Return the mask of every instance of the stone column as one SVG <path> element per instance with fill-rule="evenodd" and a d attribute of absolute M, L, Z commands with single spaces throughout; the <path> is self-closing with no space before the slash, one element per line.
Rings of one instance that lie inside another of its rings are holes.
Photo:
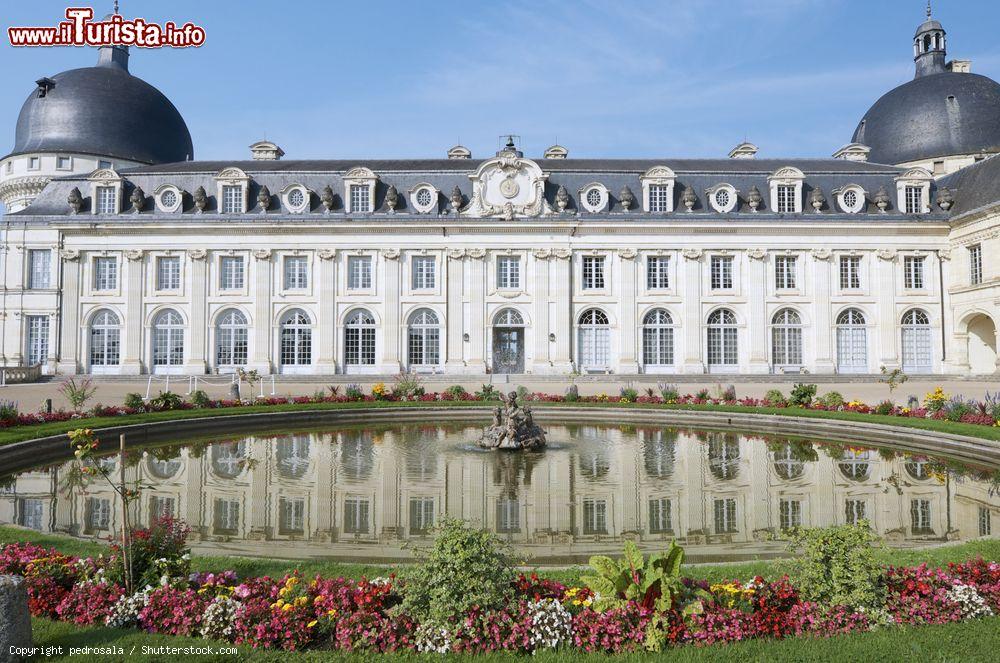
<path fill-rule="evenodd" d="M 550 347 L 551 372 L 558 374 L 570 373 L 573 369 L 573 363 L 571 349 L 574 345 L 573 332 L 573 288 L 572 251 L 568 248 L 554 250 L 549 265 L 549 330 L 556 336 Z"/>
<path fill-rule="evenodd" d="M 57 369 L 57 373 L 73 375 L 77 373 L 82 365 L 86 365 L 86 359 L 78 356 L 78 341 L 80 337 L 79 307 L 81 283 L 80 278 L 80 252 L 76 250 L 64 250 L 59 253 L 62 260 L 62 291 L 59 351 Z"/>
<path fill-rule="evenodd" d="M 945 284 L 953 282 L 952 276 L 954 266 L 950 249 L 942 249 L 935 252 L 935 257 L 931 262 L 931 272 L 925 276 L 934 281 L 934 288 L 943 303 L 944 316 L 941 322 L 940 332 L 944 340 L 945 356 L 939 370 L 944 373 L 968 373 L 970 370 L 968 354 L 968 335 L 959 328 L 959 323 L 955 317 L 950 294 Z M 935 354 L 939 354 L 942 349 L 936 347 Z"/>
<path fill-rule="evenodd" d="M 814 281 L 813 328 L 816 332 L 811 337 L 814 347 L 815 357 L 813 371 L 817 373 L 833 373 L 835 369 L 835 331 L 833 327 L 831 298 L 832 294 L 831 253 L 830 249 L 818 249 L 811 252 Z M 805 333 L 803 341 L 808 342 L 811 336 Z"/>
<path fill-rule="evenodd" d="M 192 249 L 187 252 L 190 265 L 190 285 L 191 299 L 188 349 L 186 367 L 186 372 L 193 374 L 202 374 L 206 373 L 207 323 L 207 288 L 208 284 L 207 261 L 207 251 L 203 249 Z"/>
<path fill-rule="evenodd" d="M 766 270 L 767 252 L 762 249 L 751 249 L 745 253 L 749 259 L 747 269 L 748 277 L 746 286 L 748 295 L 747 319 L 748 325 L 747 339 L 749 351 L 749 361 L 748 372 L 756 375 L 770 372 L 769 353 L 767 334 L 767 313 L 765 304 L 767 276 Z"/>
<path fill-rule="evenodd" d="M 552 253 L 546 249 L 534 251 L 532 267 L 533 277 L 530 281 L 534 303 L 534 311 L 531 329 L 535 346 L 532 365 L 525 367 L 526 372 L 539 373 L 544 373 L 549 370 L 550 362 L 550 350 L 553 344 L 549 340 L 549 282 L 550 266 L 549 257 Z"/>
<path fill-rule="evenodd" d="M 404 323 L 400 319 L 400 291 L 401 287 L 400 252 L 397 248 L 381 251 L 382 264 L 384 268 L 384 277 L 382 281 L 384 290 L 384 310 L 382 330 L 382 357 L 379 369 L 381 373 L 390 374 L 398 373 L 401 369 L 400 354 L 400 335 Z"/>
<path fill-rule="evenodd" d="M 470 371 L 476 373 L 486 373 L 485 353 L 486 317 L 485 299 L 486 289 L 486 252 L 482 249 L 474 249 L 469 252 L 470 262 L 469 266 L 470 272 L 470 357 L 468 365 Z"/>
<path fill-rule="evenodd" d="M 14 661 L 23 660 L 18 656 L 14 656 L 11 652 L 12 648 L 30 648 L 32 644 L 32 636 L 31 619 L 29 608 L 27 588 L 24 577 L 12 575 L 1 575 L 0 580 L 0 661 Z"/>
<path fill-rule="evenodd" d="M 705 372 L 705 364 L 702 358 L 702 319 L 701 300 L 702 278 L 702 263 L 703 251 L 699 249 L 685 249 L 682 253 L 685 260 L 684 269 L 684 298 L 682 323 L 684 331 L 684 356 L 683 373 L 698 374 Z"/>
<path fill-rule="evenodd" d="M 634 248 L 622 249 L 617 252 L 620 278 L 619 299 L 620 318 L 618 327 L 620 348 L 618 366 L 618 373 L 635 374 L 639 372 L 639 366 L 637 358 L 637 313 L 636 309 L 637 265 L 636 260 L 638 253 Z"/>
<path fill-rule="evenodd" d="M 272 282 L 272 253 L 270 249 L 253 250 L 254 264 L 254 310 L 252 352 L 250 359 L 249 370 L 256 370 L 263 375 L 272 373 L 271 351 L 272 345 L 271 331 L 272 327 L 271 320 L 272 315 L 271 306 Z"/>
<path fill-rule="evenodd" d="M 318 332 L 317 369 L 318 373 L 332 374 L 337 372 L 337 363 L 335 355 L 335 336 L 337 327 L 336 306 L 336 289 L 337 277 L 336 270 L 337 266 L 336 251 L 331 249 L 323 249 L 316 252 L 319 259 L 319 281 L 317 289 L 319 299 L 317 328 Z"/>
<path fill-rule="evenodd" d="M 896 250 L 882 249 L 875 252 L 876 262 L 875 268 L 876 280 L 872 285 L 875 290 L 878 342 L 874 345 L 878 352 L 877 357 L 878 364 L 873 368 L 876 373 L 882 365 L 890 370 L 901 367 L 901 358 L 899 354 L 897 339 L 900 328 L 897 319 L 895 303 L 895 272 L 897 260 Z"/>
<path fill-rule="evenodd" d="M 145 331 L 143 303 L 145 261 L 143 251 L 134 249 L 123 252 L 126 258 L 124 280 L 125 291 L 124 334 L 123 353 L 121 373 L 131 375 L 137 375 L 143 372 L 144 361 L 142 357 L 142 349 L 144 342 Z"/>
<path fill-rule="evenodd" d="M 464 351 L 464 336 L 465 332 L 463 311 L 464 293 L 464 268 L 466 252 L 464 249 L 454 249 L 447 252 L 446 257 L 446 279 L 444 284 L 446 296 L 446 318 L 445 322 L 447 330 L 446 373 L 460 373 L 465 370 Z"/>

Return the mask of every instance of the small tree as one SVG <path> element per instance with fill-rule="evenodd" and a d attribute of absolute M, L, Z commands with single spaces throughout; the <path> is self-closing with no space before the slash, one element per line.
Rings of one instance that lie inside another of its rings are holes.
<path fill-rule="evenodd" d="M 239 381 L 246 381 L 249 388 L 249 400 L 252 402 L 256 400 L 256 391 L 254 387 L 261 379 L 259 372 L 255 369 L 249 370 L 249 371 L 242 368 L 237 368 L 237 374 Z"/>
<path fill-rule="evenodd" d="M 886 366 L 882 365 L 881 368 L 881 373 L 883 376 L 879 381 L 888 385 L 891 400 L 892 395 L 896 388 L 903 384 L 908 380 L 908 376 L 899 368 L 888 370 Z"/>
<path fill-rule="evenodd" d="M 75 413 L 80 413 L 85 404 L 93 397 L 97 390 L 89 378 L 84 378 L 78 384 L 74 377 L 62 382 L 58 390 L 69 402 Z"/>

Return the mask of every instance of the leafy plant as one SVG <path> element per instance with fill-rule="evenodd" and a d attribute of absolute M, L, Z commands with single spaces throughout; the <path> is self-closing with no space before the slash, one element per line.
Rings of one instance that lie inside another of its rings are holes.
<path fill-rule="evenodd" d="M 205 390 L 197 389 L 190 394 L 190 402 L 198 408 L 207 408 L 211 404 L 211 400 Z"/>
<path fill-rule="evenodd" d="M 908 380 L 908 377 L 901 369 L 897 368 L 889 370 L 883 365 L 881 368 L 881 372 L 883 376 L 880 380 L 880 382 L 886 383 L 889 389 L 890 395 L 893 393 L 896 388 L 904 383 Z"/>
<path fill-rule="evenodd" d="M 813 384 L 808 384 L 796 383 L 791 390 L 788 401 L 790 405 L 805 407 L 811 404 L 817 392 L 817 385 Z"/>
<path fill-rule="evenodd" d="M 459 520 L 445 519 L 438 529 L 437 536 L 429 551 L 419 551 L 418 556 L 421 562 L 408 579 L 400 611 L 422 623 L 429 621 L 445 623 L 462 617 L 475 606 L 485 611 L 503 608 L 513 597 L 516 577 L 513 558 L 508 549 L 497 535 L 489 531 L 471 528 Z"/>
<path fill-rule="evenodd" d="M 340 385 L 328 385 L 327 389 L 330 393 L 330 396 L 335 397 L 339 395 L 341 389 Z"/>
<path fill-rule="evenodd" d="M 141 394 L 132 392 L 134 393 L 127 393 L 122 404 L 127 408 L 141 411 L 145 409 L 145 402 Z"/>
<path fill-rule="evenodd" d="M 817 403 L 825 407 L 832 408 L 840 407 L 844 405 L 845 401 L 842 395 L 836 391 L 830 391 L 817 398 Z"/>
<path fill-rule="evenodd" d="M 575 384 L 571 384 L 567 389 L 564 398 L 565 402 L 577 402 L 580 400 L 579 387 Z"/>
<path fill-rule="evenodd" d="M 448 387 L 445 391 L 448 394 L 454 399 L 458 399 L 466 395 L 468 393 L 463 386 L 459 385 L 453 385 Z"/>
<path fill-rule="evenodd" d="M 403 400 L 416 398 L 426 393 L 418 376 L 415 373 L 407 372 L 398 374 L 395 378 L 391 392 L 396 397 Z"/>
<path fill-rule="evenodd" d="M 183 405 L 183 400 L 180 395 L 170 391 L 164 391 L 149 401 L 150 405 L 155 409 L 160 410 L 171 410 L 180 409 Z"/>
<path fill-rule="evenodd" d="M 954 396 L 940 409 L 945 413 L 946 417 L 949 421 L 956 422 L 960 421 L 965 415 L 973 413 L 974 409 L 972 405 L 960 396 Z"/>
<path fill-rule="evenodd" d="M 525 386 L 522 385 L 517 387 L 516 392 L 518 402 L 524 402 L 529 400 L 530 392 Z"/>
<path fill-rule="evenodd" d="M 639 394 L 637 390 L 633 388 L 622 388 L 620 391 L 620 400 L 630 403 L 634 403 L 638 398 Z"/>
<path fill-rule="evenodd" d="M 877 404 L 874 409 L 875 413 L 881 415 L 891 415 L 893 412 L 895 407 L 894 403 L 890 400 L 886 400 Z"/>
<path fill-rule="evenodd" d="M 500 392 L 491 384 L 483 384 L 480 390 L 475 393 L 476 399 L 483 401 L 490 401 L 499 400 L 500 396 Z"/>
<path fill-rule="evenodd" d="M 346 397 L 351 400 L 358 401 L 363 400 L 364 396 L 364 393 L 360 385 L 356 384 L 351 384 L 346 387 L 345 392 Z"/>
<path fill-rule="evenodd" d="M 799 555 L 793 562 L 794 575 L 804 599 L 830 605 L 846 605 L 854 608 L 877 609 L 884 605 L 886 595 L 884 572 L 875 555 L 875 545 L 881 542 L 871 529 L 868 521 L 863 520 L 855 525 L 845 525 L 822 528 L 803 528 L 792 530 L 789 537 L 791 550 Z"/>
<path fill-rule="evenodd" d="M 787 403 L 784 393 L 777 389 L 769 389 L 764 396 L 764 400 L 767 405 L 781 407 Z"/>
<path fill-rule="evenodd" d="M 721 393 L 721 399 L 725 401 L 735 401 L 737 397 L 737 394 L 735 385 L 729 385 L 723 389 Z"/>
<path fill-rule="evenodd" d="M 593 604 L 594 610 L 603 611 L 622 607 L 633 600 L 646 608 L 661 612 L 671 609 L 675 597 L 681 593 L 684 587 L 680 577 L 680 570 L 684 555 L 682 548 L 672 541 L 666 553 L 656 553 L 645 559 L 635 542 L 625 541 L 623 558 L 619 561 L 606 556 L 593 556 L 589 563 L 594 573 L 581 576 L 581 580 L 597 596 Z M 692 604 L 685 610 L 686 614 L 696 613 L 701 606 Z"/>
<path fill-rule="evenodd" d="M 696 391 L 695 398 L 699 400 L 709 400 L 709 391 L 707 388 L 703 388 Z"/>
<path fill-rule="evenodd" d="M 0 421 L 15 421 L 19 415 L 18 405 L 16 402 L 4 400 L 5 401 L 0 401 Z"/>
<path fill-rule="evenodd" d="M 658 386 L 661 396 L 666 403 L 676 403 L 680 397 L 679 391 L 675 385 L 660 383 Z"/>
<path fill-rule="evenodd" d="M 79 413 L 87 402 L 93 397 L 97 390 L 97 388 L 89 378 L 84 378 L 78 383 L 74 377 L 62 382 L 58 390 L 67 400 L 73 408 L 74 412 Z"/>

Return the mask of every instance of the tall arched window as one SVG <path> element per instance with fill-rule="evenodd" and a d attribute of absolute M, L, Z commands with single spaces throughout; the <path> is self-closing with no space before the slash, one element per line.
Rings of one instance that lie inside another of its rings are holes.
<path fill-rule="evenodd" d="M 517 310 L 508 308 L 500 311 L 494 316 L 494 327 L 523 327 L 525 324 L 522 316 Z"/>
<path fill-rule="evenodd" d="M 738 335 L 735 314 L 729 309 L 719 309 L 710 314 L 707 323 L 707 354 L 709 369 L 722 370 L 731 370 L 738 365 Z"/>
<path fill-rule="evenodd" d="M 740 455 L 739 436 L 732 433 L 712 433 L 709 440 L 708 449 L 709 469 L 714 476 L 721 480 L 729 480 L 735 478 L 739 471 Z"/>
<path fill-rule="evenodd" d="M 349 367 L 366 366 L 371 366 L 375 364 L 375 321 L 370 312 L 364 309 L 359 309 L 350 313 L 345 323 L 344 335 L 345 349 L 345 366 Z"/>
<path fill-rule="evenodd" d="M 115 313 L 106 309 L 97 312 L 92 318 L 90 328 L 90 366 L 91 372 L 96 373 L 102 372 L 110 367 L 117 367 L 120 363 L 120 350 L 121 346 L 120 337 L 120 320 Z"/>
<path fill-rule="evenodd" d="M 578 347 L 580 368 L 584 370 L 603 370 L 607 368 L 610 362 L 610 327 L 607 315 L 599 309 L 588 309 L 582 313 L 579 319 Z"/>
<path fill-rule="evenodd" d="M 795 452 L 791 444 L 786 444 L 773 452 L 773 466 L 776 473 L 780 478 L 788 480 L 799 478 L 804 474 L 804 462 Z"/>
<path fill-rule="evenodd" d="M 289 312 L 282 318 L 280 333 L 280 363 L 282 367 L 308 366 L 312 361 L 312 324 L 308 315 L 303 311 L 295 309 Z"/>
<path fill-rule="evenodd" d="M 240 311 L 236 309 L 229 309 L 219 316 L 216 329 L 216 367 L 242 367 L 248 362 L 248 322 L 246 316 Z"/>
<path fill-rule="evenodd" d="M 869 475 L 871 468 L 871 452 L 867 450 L 855 449 L 846 449 L 838 462 L 838 467 L 845 478 L 857 481 L 866 479 Z"/>
<path fill-rule="evenodd" d="M 410 366 L 437 366 L 440 362 L 440 323 L 437 315 L 429 309 L 419 309 L 410 315 L 408 329 L 408 360 Z"/>
<path fill-rule="evenodd" d="M 782 309 L 776 313 L 772 319 L 772 362 L 775 367 L 800 367 L 803 362 L 802 324 L 799 314 L 791 309 Z"/>
<path fill-rule="evenodd" d="M 153 321 L 152 340 L 152 363 L 155 371 L 168 371 L 175 367 L 182 365 L 184 357 L 184 327 L 183 320 L 178 312 L 168 309 L 159 313 Z"/>
<path fill-rule="evenodd" d="M 840 313 L 837 319 L 837 367 L 839 373 L 862 373 L 867 371 L 868 362 L 867 357 L 867 333 L 865 317 L 859 309 L 849 308 Z"/>
<path fill-rule="evenodd" d="M 674 327 L 672 317 L 665 309 L 656 309 L 646 314 L 643 321 L 643 360 L 644 366 L 651 367 L 672 365 L 674 361 Z"/>
<path fill-rule="evenodd" d="M 925 311 L 918 309 L 911 309 L 904 314 L 902 321 L 902 365 L 904 372 L 927 373 L 931 372 L 932 358 L 932 352 L 931 331 L 929 318 Z"/>

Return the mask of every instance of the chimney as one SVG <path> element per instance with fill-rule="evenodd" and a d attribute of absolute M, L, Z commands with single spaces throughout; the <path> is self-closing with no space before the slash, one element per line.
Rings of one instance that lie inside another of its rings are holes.
<path fill-rule="evenodd" d="M 253 143 L 250 147 L 252 160 L 280 160 L 285 153 L 282 149 L 273 142 L 264 140 Z"/>

